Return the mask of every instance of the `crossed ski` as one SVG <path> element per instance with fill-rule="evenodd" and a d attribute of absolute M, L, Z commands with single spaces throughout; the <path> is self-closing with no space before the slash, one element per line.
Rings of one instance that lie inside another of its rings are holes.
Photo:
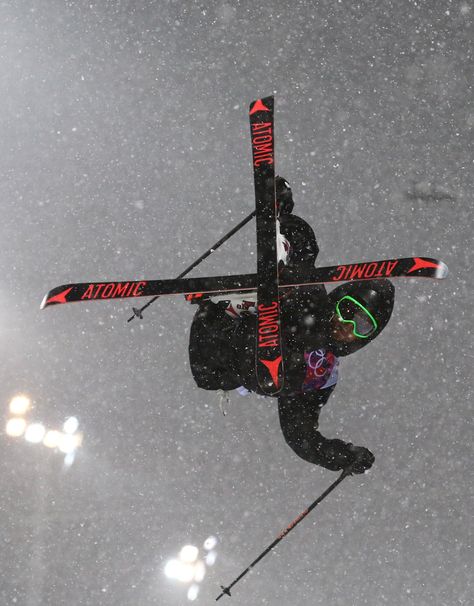
<path fill-rule="evenodd" d="M 266 395 L 276 395 L 283 387 L 283 360 L 281 340 L 278 266 L 276 240 L 276 231 L 277 213 L 275 193 L 275 147 L 274 124 L 274 98 L 271 96 L 251 102 L 249 109 L 249 114 L 256 207 L 257 265 L 257 323 L 255 357 L 255 367 L 257 379 L 260 387 Z"/>
<path fill-rule="evenodd" d="M 434 258 L 414 257 L 348 264 L 318 268 L 309 282 L 295 282 L 279 283 L 277 248 L 276 244 L 277 202 L 275 195 L 275 148 L 274 125 L 274 97 L 270 96 L 251 102 L 249 109 L 249 115 L 252 149 L 252 164 L 254 177 L 256 206 L 255 211 L 205 253 L 176 279 L 78 283 L 59 286 L 53 289 L 45 296 L 41 305 L 41 309 L 54 305 L 82 301 L 119 299 L 137 297 L 155 297 L 141 309 L 134 309 L 134 317 L 142 318 L 142 311 L 159 296 L 174 294 L 183 294 L 193 300 L 216 294 L 256 291 L 257 301 L 257 320 L 255 365 L 258 382 L 263 392 L 269 395 L 276 395 L 283 387 L 284 366 L 281 339 L 280 310 L 279 296 L 282 289 L 305 287 L 342 281 L 403 277 L 417 277 L 444 278 L 447 274 L 447 266 Z M 183 278 L 184 275 L 210 254 L 254 215 L 256 219 L 257 245 L 257 273 L 200 278 Z"/>
<path fill-rule="evenodd" d="M 120 299 L 138 297 L 174 295 L 186 295 L 191 298 L 236 292 L 251 292 L 257 290 L 257 274 L 239 274 L 227 276 L 154 280 L 73 283 L 59 286 L 49 291 L 44 298 L 41 307 L 43 309 L 54 305 L 85 301 Z M 385 278 L 425 278 L 442 279 L 446 277 L 448 272 L 447 266 L 441 261 L 432 258 L 418 257 L 403 258 L 371 261 L 316 268 L 313 280 L 306 282 L 296 281 L 278 285 L 280 290 L 298 287 L 310 287 L 320 284 L 330 284 L 342 281 L 367 280 Z"/>

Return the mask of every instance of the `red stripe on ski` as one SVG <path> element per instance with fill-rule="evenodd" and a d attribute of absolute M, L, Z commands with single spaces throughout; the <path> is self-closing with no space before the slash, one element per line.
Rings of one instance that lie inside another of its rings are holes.
<path fill-rule="evenodd" d="M 272 111 L 268 107 L 264 105 L 263 101 L 261 99 L 257 100 L 256 100 L 249 112 L 249 115 L 253 115 L 255 113 L 259 111 L 264 111 L 268 112 Z"/>
<path fill-rule="evenodd" d="M 413 267 L 406 273 L 411 273 L 420 269 L 431 268 L 438 268 L 440 264 L 432 262 L 426 259 L 414 257 L 413 261 L 414 259 L 414 263 Z"/>
<path fill-rule="evenodd" d="M 72 288 L 72 286 L 64 291 L 50 298 L 46 301 L 46 305 L 55 304 L 55 303 L 60 304 L 64 304 L 68 302 L 66 296 L 71 292 Z"/>
<path fill-rule="evenodd" d="M 204 297 L 204 293 L 200 293 L 193 293 L 187 294 L 185 295 L 185 299 L 188 301 L 192 301 L 196 299 L 201 299 Z"/>
<path fill-rule="evenodd" d="M 260 362 L 267 367 L 272 378 L 274 384 L 277 389 L 280 387 L 279 378 L 279 368 L 282 361 L 282 357 L 281 355 L 274 360 L 267 360 L 259 359 Z"/>

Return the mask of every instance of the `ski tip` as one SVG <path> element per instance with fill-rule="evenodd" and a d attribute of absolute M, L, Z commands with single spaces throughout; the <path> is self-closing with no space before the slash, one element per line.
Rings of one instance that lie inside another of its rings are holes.
<path fill-rule="evenodd" d="M 446 277 L 448 273 L 448 268 L 446 264 L 438 259 L 425 257 L 412 257 L 411 259 L 413 263 L 412 267 L 407 271 L 406 275 L 409 276 L 413 274 L 420 277 L 426 277 L 438 279 L 442 279 Z"/>
<path fill-rule="evenodd" d="M 72 290 L 72 286 L 60 286 L 48 292 L 44 297 L 41 304 L 40 309 L 43 309 L 52 305 L 57 304 L 63 304 L 68 302 L 67 297 Z"/>
<path fill-rule="evenodd" d="M 264 98 L 258 99 L 250 103 L 249 111 L 249 115 L 252 115 L 258 112 L 271 112 L 272 108 L 273 100 L 274 100 L 273 96 L 269 96 Z"/>
<path fill-rule="evenodd" d="M 40 306 L 40 310 L 42 310 L 54 304 L 54 300 L 52 303 L 51 300 L 52 296 L 50 295 L 52 294 L 50 290 L 43 298 Z"/>
<path fill-rule="evenodd" d="M 444 262 L 440 261 L 439 260 L 438 265 L 438 266 L 436 270 L 435 277 L 437 279 L 442 279 L 446 278 L 449 272 L 448 267 Z"/>

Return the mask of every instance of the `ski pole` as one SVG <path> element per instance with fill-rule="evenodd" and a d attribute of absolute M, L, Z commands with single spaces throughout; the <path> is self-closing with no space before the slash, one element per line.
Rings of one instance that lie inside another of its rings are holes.
<path fill-rule="evenodd" d="M 255 216 L 256 211 L 254 210 L 243 220 L 203 254 L 180 274 L 177 278 L 178 280 L 188 274 L 189 272 L 218 248 L 227 240 L 239 230 Z M 128 323 L 136 317 L 143 319 L 142 312 L 156 300 L 160 296 L 155 296 L 140 308 L 133 308 L 133 315 L 128 319 Z"/>
<path fill-rule="evenodd" d="M 273 542 L 227 587 L 221 586 L 222 591 L 216 599 L 217 602 L 224 594 L 230 596 L 231 596 L 230 589 L 241 579 L 268 553 L 296 526 L 323 500 L 328 496 L 345 477 L 352 474 L 350 467 L 349 467 L 343 471 L 336 481 L 331 484 L 327 490 L 323 493 L 306 509 L 294 520 L 289 525 L 285 530 L 283 530 Z"/>

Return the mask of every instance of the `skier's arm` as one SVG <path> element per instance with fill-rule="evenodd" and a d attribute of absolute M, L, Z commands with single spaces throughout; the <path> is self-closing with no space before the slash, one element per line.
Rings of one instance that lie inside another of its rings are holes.
<path fill-rule="evenodd" d="M 305 460 L 334 471 L 350 468 L 356 473 L 361 473 L 370 468 L 374 460 L 372 453 L 364 447 L 357 447 L 338 439 L 326 439 L 318 430 L 318 421 L 321 408 L 327 401 L 333 389 L 329 388 L 299 395 L 278 397 L 280 423 L 286 441 L 296 454 Z"/>

